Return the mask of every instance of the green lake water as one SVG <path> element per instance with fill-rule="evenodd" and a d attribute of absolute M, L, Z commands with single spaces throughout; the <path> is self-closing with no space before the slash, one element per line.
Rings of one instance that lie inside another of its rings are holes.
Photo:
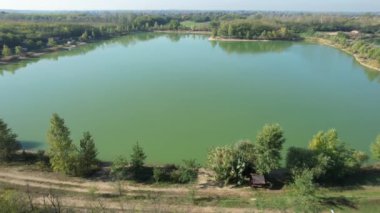
<path fill-rule="evenodd" d="M 179 162 L 183 159 L 194 158 L 204 163 L 208 149 L 214 146 L 234 143 L 242 139 L 254 140 L 257 132 L 266 123 L 281 123 L 287 139 L 286 146 L 306 146 L 313 135 L 320 130 L 336 128 L 344 141 L 351 146 L 368 152 L 370 144 L 380 132 L 380 72 L 367 70 L 356 62 L 350 55 L 330 47 L 299 42 L 210 42 L 206 36 L 149 33 L 129 36 L 87 45 L 71 51 L 50 54 L 40 59 L 0 67 L 0 117 L 17 133 L 25 148 L 41 149 L 46 147 L 46 135 L 51 115 L 55 112 L 64 118 L 72 133 L 73 139 L 77 143 L 83 131 L 90 131 L 95 138 L 101 160 L 111 160 L 122 154 L 129 155 L 133 144 L 138 140 L 148 155 L 148 162 Z"/>

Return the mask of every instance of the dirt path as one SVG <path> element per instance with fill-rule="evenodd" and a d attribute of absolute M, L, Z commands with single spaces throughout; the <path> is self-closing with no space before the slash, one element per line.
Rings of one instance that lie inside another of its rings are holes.
<path fill-rule="evenodd" d="M 109 181 L 95 181 L 72 177 L 67 177 L 57 174 L 49 172 L 41 172 L 24 170 L 18 167 L 0 167 L 0 182 L 22 186 L 30 185 L 28 186 L 47 189 L 54 189 L 75 192 L 87 193 L 91 190 L 96 189 L 97 193 L 102 194 L 111 194 L 116 193 L 116 183 Z M 201 173 L 198 184 L 194 185 L 199 193 L 203 194 L 219 196 L 225 196 L 227 195 L 231 196 L 248 197 L 252 195 L 249 188 L 245 189 L 221 188 L 211 184 L 203 174 L 206 172 L 201 170 Z M 186 186 L 166 186 L 164 187 L 131 183 L 127 181 L 122 181 L 122 190 L 130 192 L 157 192 L 173 194 L 187 194 L 190 189 Z"/>
<path fill-rule="evenodd" d="M 162 201 L 153 199 L 128 200 L 117 197 L 116 183 L 109 181 L 96 181 L 72 177 L 67 177 L 56 173 L 35 171 L 21 167 L 11 166 L 13 167 L 0 167 L 0 182 L 12 185 L 24 187 L 28 186 L 38 191 L 41 189 L 48 193 L 51 189 L 60 191 L 69 192 L 60 195 L 59 200 L 62 206 L 73 207 L 80 212 L 86 212 L 85 208 L 96 208 L 102 210 L 106 210 L 100 212 L 107 212 L 111 211 L 118 212 L 204 212 L 255 212 L 251 209 L 243 208 L 230 208 L 211 206 L 200 206 L 183 203 L 182 204 L 161 202 Z M 127 196 L 150 196 L 159 195 L 161 199 L 166 197 L 168 199 L 175 197 L 181 197 L 188 200 L 190 190 L 189 185 L 183 186 L 177 185 L 163 187 L 159 186 L 139 184 L 131 183 L 126 181 L 122 183 L 123 191 Z M 223 197 L 228 196 L 249 198 L 252 195 L 249 189 L 220 188 L 211 184 L 207 176 L 210 175 L 206 170 L 201 170 L 200 174 L 199 182 L 193 186 L 197 189 L 196 196 L 204 196 Z M 46 193 L 40 193 L 32 201 L 37 205 L 43 205 L 50 202 Z M 91 199 L 91 190 L 95 194 L 102 195 Z M 110 196 L 114 198 L 106 198 Z"/>

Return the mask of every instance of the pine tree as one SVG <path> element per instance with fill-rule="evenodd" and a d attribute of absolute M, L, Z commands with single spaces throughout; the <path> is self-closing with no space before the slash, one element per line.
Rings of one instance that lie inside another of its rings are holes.
<path fill-rule="evenodd" d="M 47 136 L 49 147 L 48 153 L 50 157 L 50 161 L 53 171 L 73 175 L 76 173 L 76 164 L 77 156 L 76 149 L 70 137 L 70 131 L 65 125 L 64 119 L 60 118 L 57 114 L 54 113 L 50 121 L 50 128 L 48 131 Z"/>
<path fill-rule="evenodd" d="M 137 169 L 141 168 L 144 164 L 144 162 L 146 158 L 146 156 L 142 148 L 139 144 L 138 141 L 133 148 L 133 153 L 131 155 L 131 167 L 135 169 Z"/>
<path fill-rule="evenodd" d="M 84 176 L 90 175 L 90 174 L 96 166 L 97 164 L 97 150 L 95 146 L 94 140 L 89 132 L 83 132 L 83 137 L 80 141 L 79 160 L 79 164 L 78 169 L 79 175 Z"/>

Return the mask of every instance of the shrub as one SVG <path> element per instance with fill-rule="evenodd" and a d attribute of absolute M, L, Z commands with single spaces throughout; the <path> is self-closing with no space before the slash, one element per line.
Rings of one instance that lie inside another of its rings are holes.
<path fill-rule="evenodd" d="M 127 174 L 127 169 L 128 163 L 127 159 L 121 156 L 120 156 L 116 158 L 112 165 L 110 173 L 113 178 L 113 179 L 117 180 L 121 180 L 126 178 Z"/>
<path fill-rule="evenodd" d="M 179 169 L 172 174 L 172 179 L 173 177 L 174 182 L 181 183 L 188 183 L 193 181 L 196 180 L 196 179 L 198 175 L 198 171 L 200 167 L 201 166 L 194 161 L 196 160 L 185 160 L 183 161 L 184 165 L 180 166 Z"/>
<path fill-rule="evenodd" d="M 233 147 L 227 146 L 221 147 L 217 147 L 211 150 L 208 155 L 208 164 L 209 168 L 214 171 L 216 180 L 225 183 L 223 184 L 232 183 L 240 185 L 244 183 L 247 178 L 249 177 L 250 173 L 254 172 L 255 164 L 256 156 L 255 158 L 254 146 L 251 142 L 247 141 L 237 142 Z"/>
<path fill-rule="evenodd" d="M 178 167 L 172 164 L 169 164 L 162 167 L 155 167 L 153 170 L 153 179 L 157 182 L 172 182 L 172 173 L 177 170 L 178 170 Z"/>
<path fill-rule="evenodd" d="M 225 184 L 229 183 L 233 177 L 232 176 L 233 165 L 234 157 L 233 149 L 231 147 L 227 146 L 222 146 L 224 147 L 217 147 L 211 150 L 208 155 L 208 165 L 210 169 L 214 171 L 216 181 L 221 181 Z"/>
<path fill-rule="evenodd" d="M 319 202 L 319 200 L 316 195 L 317 189 L 313 181 L 314 176 L 312 171 L 308 169 L 303 169 L 305 170 L 294 170 L 293 173 L 293 178 L 294 178 L 293 182 L 290 186 L 291 190 L 291 194 L 294 199 L 294 205 L 298 211 L 303 212 L 317 212 L 320 207 Z"/>

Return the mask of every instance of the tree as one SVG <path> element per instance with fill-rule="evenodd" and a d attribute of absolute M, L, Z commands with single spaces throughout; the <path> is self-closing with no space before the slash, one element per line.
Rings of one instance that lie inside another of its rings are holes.
<path fill-rule="evenodd" d="M 178 29 L 180 25 L 179 21 L 177 20 L 172 19 L 169 23 L 169 28 L 172 30 L 178 30 Z"/>
<path fill-rule="evenodd" d="M 143 167 L 146 156 L 142 148 L 139 144 L 138 141 L 133 148 L 133 151 L 130 157 L 131 157 L 131 166 L 132 168 L 137 170 Z"/>
<path fill-rule="evenodd" d="M 21 55 L 23 52 L 23 48 L 20 46 L 16 46 L 15 49 L 15 54 L 17 55 Z"/>
<path fill-rule="evenodd" d="M 380 160 L 380 135 L 378 135 L 375 142 L 371 145 L 371 152 L 374 159 Z"/>
<path fill-rule="evenodd" d="M 2 54 L 4 57 L 11 56 L 12 55 L 12 51 L 7 45 L 3 45 Z"/>
<path fill-rule="evenodd" d="M 83 137 L 80 141 L 79 157 L 79 161 L 78 170 L 79 175 L 84 176 L 91 174 L 91 173 L 97 166 L 97 150 L 95 146 L 94 140 L 89 132 L 85 132 L 83 133 Z"/>
<path fill-rule="evenodd" d="M 47 139 L 49 146 L 48 153 L 50 157 L 50 161 L 53 171 L 72 175 L 76 174 L 76 169 L 77 165 L 75 164 L 77 160 L 76 149 L 72 142 L 69 129 L 66 127 L 64 119 L 60 118 L 55 112 L 50 121 L 50 127 L 47 134 Z"/>
<path fill-rule="evenodd" d="M 80 39 L 82 41 L 87 41 L 88 39 L 88 34 L 86 30 L 81 36 Z"/>
<path fill-rule="evenodd" d="M 233 35 L 233 28 L 231 24 L 229 25 L 228 26 L 228 36 L 231 38 Z"/>
<path fill-rule="evenodd" d="M 0 160 L 10 161 L 17 150 L 21 149 L 21 144 L 16 141 L 17 135 L 12 132 L 12 131 L 2 119 L 0 119 Z"/>
<path fill-rule="evenodd" d="M 352 149 L 348 148 L 344 143 L 340 141 L 337 131 L 335 129 L 331 129 L 325 132 L 321 131 L 316 134 L 311 140 L 309 145 L 309 149 L 315 152 L 317 158 L 319 170 L 319 180 L 328 182 L 335 181 L 339 180 L 348 174 L 352 173 L 356 171 L 360 168 L 363 163 L 367 160 L 367 156 L 362 152 Z"/>
<path fill-rule="evenodd" d="M 280 166 L 281 154 L 282 146 L 285 141 L 283 134 L 283 130 L 281 128 L 279 124 L 273 124 L 269 125 L 265 125 L 261 131 L 257 136 L 255 149 L 256 153 L 256 169 L 258 173 L 263 174 L 267 174 L 273 170 L 279 168 Z"/>
<path fill-rule="evenodd" d="M 52 47 L 56 46 L 57 44 L 54 38 L 48 38 L 47 46 Z"/>

